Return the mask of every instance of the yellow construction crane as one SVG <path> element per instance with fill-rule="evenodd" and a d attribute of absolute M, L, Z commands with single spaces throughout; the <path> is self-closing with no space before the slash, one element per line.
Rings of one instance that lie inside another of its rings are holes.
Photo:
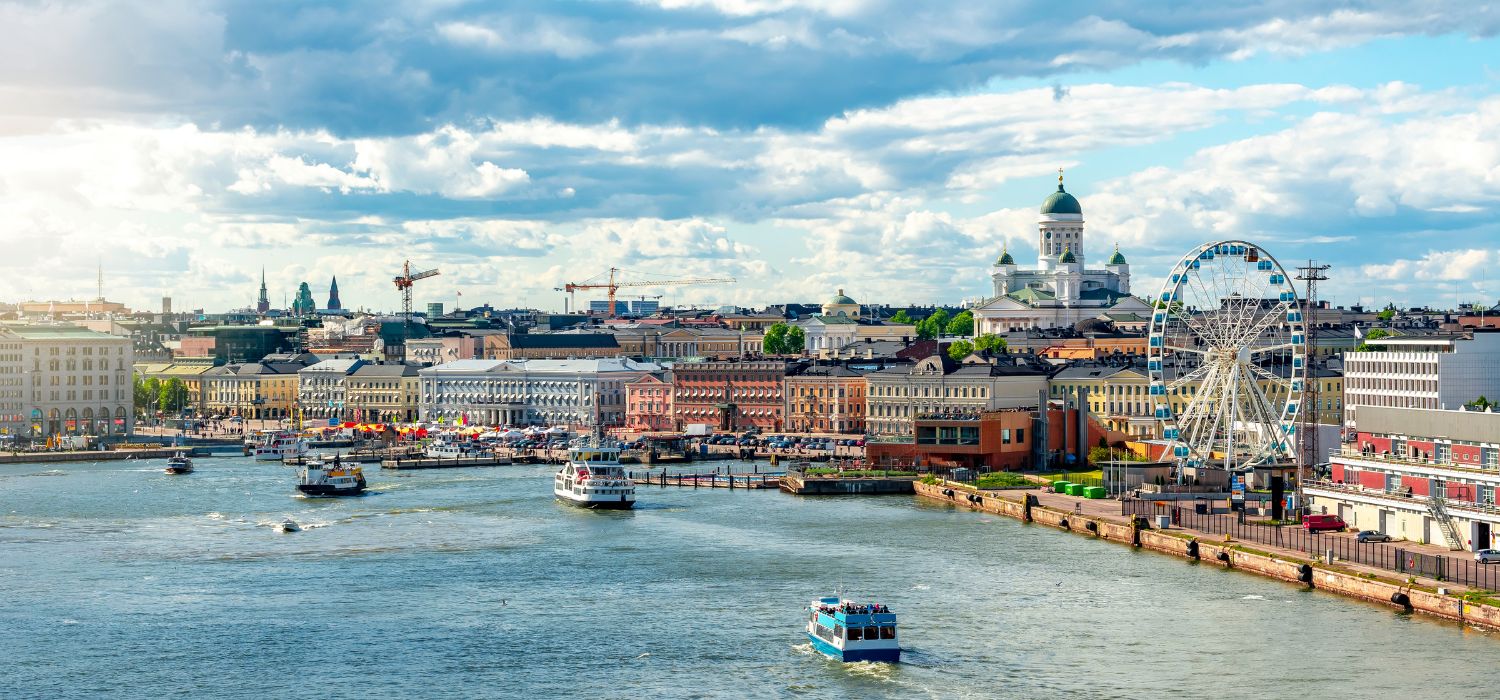
<path fill-rule="evenodd" d="M 579 290 L 594 289 L 606 289 L 608 297 L 607 318 L 616 318 L 616 296 L 619 289 L 625 287 L 643 287 L 676 286 L 707 284 L 732 284 L 736 282 L 736 278 L 687 278 L 632 281 L 619 281 L 615 276 L 623 271 L 618 268 L 611 267 L 608 272 L 608 280 L 604 282 L 565 283 L 563 287 L 556 288 L 560 291 L 566 291 L 570 296 L 570 305 L 575 313 L 577 310 L 575 292 Z"/>

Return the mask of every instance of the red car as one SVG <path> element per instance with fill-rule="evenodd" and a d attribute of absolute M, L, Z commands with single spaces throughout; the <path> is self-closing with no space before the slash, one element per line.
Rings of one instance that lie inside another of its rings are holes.
<path fill-rule="evenodd" d="M 1304 517 L 1302 524 L 1304 528 L 1310 532 L 1331 531 L 1337 531 L 1341 532 L 1347 529 L 1348 524 L 1336 515 L 1309 515 Z"/>

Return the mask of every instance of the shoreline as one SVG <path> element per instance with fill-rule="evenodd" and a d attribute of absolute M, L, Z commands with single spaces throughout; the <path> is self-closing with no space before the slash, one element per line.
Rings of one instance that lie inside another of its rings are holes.
<path fill-rule="evenodd" d="M 1142 518 L 1132 521 L 1066 511 L 1030 502 L 1028 489 L 1019 501 L 987 491 L 982 493 L 952 482 L 929 484 L 918 482 L 913 484 L 917 497 L 1002 516 L 1190 560 L 1196 560 L 1373 603 L 1401 611 L 1421 613 L 1489 631 L 1500 631 L 1500 606 L 1470 601 L 1452 594 L 1437 593 L 1442 584 L 1415 578 L 1416 583 L 1404 583 L 1382 576 L 1271 551 L 1272 547 L 1254 547 L 1232 541 L 1216 540 L 1184 530 L 1160 530 L 1146 526 Z"/>

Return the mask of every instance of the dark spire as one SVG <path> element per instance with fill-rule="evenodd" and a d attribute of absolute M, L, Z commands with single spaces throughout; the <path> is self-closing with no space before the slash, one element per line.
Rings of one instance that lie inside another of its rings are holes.
<path fill-rule="evenodd" d="M 270 304 L 265 279 L 265 270 L 263 265 L 262 271 L 262 275 L 256 307 L 257 312 L 263 314 L 268 312 L 270 308 Z"/>
<path fill-rule="evenodd" d="M 336 274 L 332 279 L 330 287 L 328 304 L 326 308 L 329 310 L 341 310 L 341 301 L 340 303 Z"/>

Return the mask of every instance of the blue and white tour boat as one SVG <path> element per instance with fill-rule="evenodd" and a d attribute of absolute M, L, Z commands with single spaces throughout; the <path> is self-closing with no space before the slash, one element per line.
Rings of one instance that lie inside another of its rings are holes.
<path fill-rule="evenodd" d="M 899 663 L 900 652 L 896 615 L 883 605 L 870 603 L 860 603 L 835 596 L 816 599 L 808 607 L 807 635 L 814 649 L 832 658 L 846 662 L 865 661 Z"/>
<path fill-rule="evenodd" d="M 633 508 L 635 501 L 635 484 L 626 474 L 619 460 L 621 448 L 596 436 L 595 439 L 578 439 L 569 449 L 568 460 L 555 475 L 554 496 L 564 503 L 591 509 L 608 509 L 627 510 Z"/>

